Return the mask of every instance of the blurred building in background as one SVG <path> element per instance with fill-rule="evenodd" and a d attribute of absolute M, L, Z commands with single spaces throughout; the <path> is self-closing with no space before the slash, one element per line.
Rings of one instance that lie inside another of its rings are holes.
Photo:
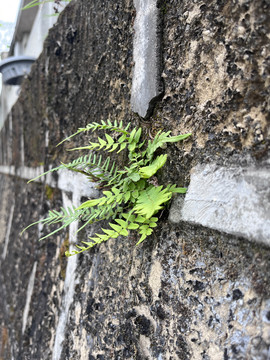
<path fill-rule="evenodd" d="M 66 3 L 62 1 L 60 5 L 56 5 L 54 2 L 44 3 L 25 10 L 21 10 L 32 0 L 21 0 L 13 36 L 10 47 L 6 46 L 7 50 L 1 53 L 1 59 L 6 61 L 10 58 L 17 60 L 24 59 L 23 57 L 36 59 L 40 54 L 42 50 L 44 41 L 48 33 L 48 30 L 53 26 L 57 19 L 56 10 L 60 12 Z M 20 81 L 10 81 L 14 84 L 4 83 L 2 78 L 0 88 L 1 93 L 0 98 L 0 129 L 2 128 L 7 115 L 16 101 L 20 91 Z M 11 71 L 16 72 L 15 66 L 20 66 L 18 61 L 16 65 L 13 61 Z"/>

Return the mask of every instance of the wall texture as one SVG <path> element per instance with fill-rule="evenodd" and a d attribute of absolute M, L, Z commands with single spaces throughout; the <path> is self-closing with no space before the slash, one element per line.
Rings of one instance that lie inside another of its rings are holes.
<path fill-rule="evenodd" d="M 65 146 L 54 147 L 60 140 L 88 122 L 111 118 L 142 126 L 145 136 L 153 137 L 158 130 L 171 130 L 173 134 L 192 132 L 192 137 L 183 143 L 169 145 L 166 150 L 170 159 L 158 177 L 159 183 L 174 182 L 181 185 L 193 184 L 198 168 L 231 171 L 234 182 L 236 169 L 251 169 L 265 173 L 261 187 L 253 180 L 250 195 L 261 193 L 260 199 L 267 198 L 269 179 L 269 14 L 270 2 L 265 0 L 215 0 L 211 1 L 161 0 L 157 2 L 159 17 L 157 32 L 160 37 L 159 56 L 164 93 L 157 99 L 150 118 L 142 119 L 131 111 L 130 99 L 132 84 L 134 25 L 136 14 L 133 1 L 95 1 L 73 0 L 62 13 L 44 43 L 44 49 L 22 86 L 20 97 L 8 117 L 0 136 L 0 200 L 1 249 L 0 266 L 0 322 L 1 326 L 0 359 L 32 360 L 45 359 L 152 359 L 267 360 L 270 355 L 270 253 L 264 229 L 254 237 L 230 230 L 230 216 L 222 229 L 218 225 L 216 216 L 209 225 L 187 217 L 182 209 L 183 197 L 174 201 L 174 213 L 166 211 L 161 214 L 160 225 L 152 237 L 137 247 L 135 235 L 123 240 L 111 240 L 84 255 L 66 259 L 63 254 L 73 239 L 73 229 L 40 243 L 36 240 L 47 230 L 40 227 L 32 228 L 20 237 L 19 232 L 32 221 L 46 215 L 48 210 L 77 199 L 76 184 L 68 189 L 43 183 L 25 184 L 37 166 L 47 168 L 67 159 L 66 147 L 85 144 L 87 139 L 79 137 Z M 241 208 L 241 198 L 231 209 L 233 218 L 245 219 L 240 213 L 250 211 L 255 223 L 260 210 L 269 221 L 268 205 L 260 200 L 253 209 Z M 207 215 L 215 200 L 209 198 L 209 206 L 203 209 L 200 219 Z M 79 240 L 84 239 L 96 229 L 92 227 L 79 234 Z M 224 189 L 227 183 L 220 176 L 220 188 Z M 240 194 L 244 183 L 235 181 Z M 210 183 L 200 191 L 206 193 Z M 192 195 L 192 187 L 187 197 Z"/>

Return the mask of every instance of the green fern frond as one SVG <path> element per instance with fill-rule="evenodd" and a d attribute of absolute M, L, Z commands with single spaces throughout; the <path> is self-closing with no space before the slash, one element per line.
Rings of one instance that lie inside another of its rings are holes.
<path fill-rule="evenodd" d="M 41 238 L 40 237 L 40 241 L 44 239 L 69 226 L 72 222 L 77 221 L 80 217 L 80 212 L 76 211 L 75 207 L 73 207 L 73 209 L 69 208 L 67 209 L 61 208 L 60 212 L 54 210 L 48 212 L 48 217 L 44 219 L 42 219 L 26 227 L 21 233 L 21 234 L 29 228 L 34 225 L 40 224 L 47 225 L 57 224 L 58 223 L 62 223 L 62 226 L 53 231 L 46 235 Z"/>
<path fill-rule="evenodd" d="M 103 138 L 98 137 L 98 142 L 90 142 L 90 145 L 82 147 L 77 147 L 69 150 L 71 151 L 80 150 L 96 150 L 100 151 L 102 149 L 106 151 L 111 152 L 118 150 L 117 153 L 122 152 L 128 145 L 129 154 L 133 153 L 141 137 L 142 129 L 140 128 L 137 130 L 133 129 L 131 133 L 127 132 L 127 127 L 123 130 L 121 122 L 119 127 L 117 124 L 111 125 L 113 124 L 105 124 L 101 125 L 96 123 L 94 123 L 93 131 L 99 128 L 101 129 L 110 130 L 116 132 L 121 132 L 122 136 L 115 141 L 109 134 L 105 133 L 106 140 L 102 139 Z M 80 132 L 85 130 L 80 129 Z M 88 127 L 89 130 L 92 127 Z"/>
<path fill-rule="evenodd" d="M 60 227 L 40 239 L 44 239 L 67 227 L 74 221 L 82 221 L 79 231 L 89 225 L 102 220 L 110 220 L 109 229 L 102 229 L 103 233 L 90 237 L 90 241 L 84 242 L 75 249 L 65 254 L 69 256 L 83 252 L 100 243 L 121 236 L 128 236 L 130 231 L 135 231 L 140 235 L 139 244 L 152 234 L 153 230 L 157 225 L 158 218 L 153 216 L 168 203 L 174 193 L 185 193 L 187 189 L 171 185 L 166 187 L 149 185 L 151 183 L 150 179 L 163 167 L 167 159 L 167 154 L 162 154 L 154 158 L 155 153 L 158 148 L 163 148 L 165 144 L 175 142 L 186 139 L 190 134 L 175 136 L 170 136 L 170 132 L 158 132 L 155 138 L 145 146 L 145 141 L 141 141 L 142 129 L 138 127 L 129 132 L 130 123 L 126 126 L 121 122 L 107 120 L 99 123 L 94 122 L 83 128 L 79 128 L 77 132 L 63 140 L 60 144 L 83 132 L 104 131 L 104 137 L 98 137 L 96 142 L 90 142 L 88 146 L 78 147 L 71 150 L 86 150 L 91 152 L 87 155 L 81 156 L 71 162 L 51 169 L 30 181 L 33 181 L 46 174 L 64 169 L 84 174 L 91 181 L 95 181 L 102 190 L 102 196 L 97 199 L 89 199 L 76 208 L 61 209 L 61 211 L 49 211 L 48 217 L 30 225 L 23 231 L 36 224 L 51 225 L 61 223 Z M 128 159 L 126 165 L 120 170 L 108 155 L 104 162 L 101 155 L 97 156 L 93 151 L 100 151 L 115 152 L 127 151 Z"/>
<path fill-rule="evenodd" d="M 149 219 L 151 217 L 163 207 L 162 205 L 166 203 L 171 199 L 172 193 L 167 190 L 166 188 L 162 190 L 163 186 L 156 187 L 152 186 L 149 186 L 145 191 L 141 192 L 141 193 L 137 200 L 135 205 L 134 210 L 137 214 L 142 215 Z"/>
<path fill-rule="evenodd" d="M 54 0 L 32 0 L 34 1 L 30 1 L 27 5 L 22 8 L 22 10 L 26 10 L 39 5 L 42 4 L 52 2 L 54 2 Z M 72 0 L 61 0 L 61 1 L 65 2 L 69 2 Z"/>
<path fill-rule="evenodd" d="M 167 158 L 167 157 L 166 153 L 165 155 L 161 155 L 156 158 L 150 165 L 143 167 L 140 168 L 139 173 L 142 178 L 149 178 L 153 176 L 161 167 L 163 167 L 166 162 Z"/>
<path fill-rule="evenodd" d="M 175 183 L 174 185 L 171 185 L 167 187 L 169 192 L 176 193 L 185 194 L 187 190 L 187 188 L 181 187 L 176 187 Z"/>
<path fill-rule="evenodd" d="M 166 143 L 179 142 L 177 141 L 183 140 L 191 136 L 191 133 L 175 136 L 169 136 L 171 132 L 172 131 L 164 132 L 159 131 L 156 135 L 154 139 L 151 141 L 149 139 L 148 146 L 146 151 L 146 155 L 149 160 L 151 160 L 155 152 L 158 148 L 163 148 Z"/>
<path fill-rule="evenodd" d="M 91 153 L 88 155 L 82 156 L 78 158 L 67 164 L 62 163 L 60 166 L 51 169 L 47 171 L 28 181 L 28 183 L 35 181 L 44 176 L 50 173 L 66 169 L 74 172 L 78 172 L 83 174 L 87 176 L 92 181 L 96 182 L 100 181 L 104 182 L 108 182 L 117 177 L 119 177 L 118 170 L 114 161 L 111 163 L 110 157 L 107 157 L 105 161 L 102 164 L 102 155 L 96 157 L 96 154 Z"/>
<path fill-rule="evenodd" d="M 124 194 L 119 192 L 121 191 L 120 190 L 116 188 L 112 188 L 113 192 L 109 191 L 103 191 L 104 196 L 100 198 L 96 199 L 88 200 L 86 201 L 77 208 L 77 210 L 79 210 L 96 206 L 100 206 L 109 205 L 114 207 L 118 204 L 121 204 L 123 200 L 124 196 Z"/>
<path fill-rule="evenodd" d="M 80 128 L 73 134 L 61 141 L 57 146 L 61 145 L 64 142 L 69 140 L 73 137 L 83 132 L 89 132 L 89 131 L 93 132 L 97 130 L 108 130 L 113 132 L 122 133 L 123 135 L 127 135 L 129 134 L 128 130 L 130 126 L 130 122 L 126 127 L 123 127 L 123 123 L 121 120 L 119 124 L 115 120 L 113 124 L 110 120 L 106 122 L 102 120 L 101 123 L 94 122 L 89 124 L 85 127 L 84 128 Z"/>
<path fill-rule="evenodd" d="M 114 123 L 109 120 L 106 122 L 102 120 L 101 123 L 94 122 L 87 125 L 86 128 L 83 128 L 83 131 L 91 131 L 93 132 L 99 129 L 104 130 L 109 130 L 109 131 L 121 133 L 127 135 L 129 134 L 128 130 L 130 126 L 130 123 L 128 123 L 126 127 L 123 127 L 123 123 L 121 120 L 119 124 L 115 119 Z"/>

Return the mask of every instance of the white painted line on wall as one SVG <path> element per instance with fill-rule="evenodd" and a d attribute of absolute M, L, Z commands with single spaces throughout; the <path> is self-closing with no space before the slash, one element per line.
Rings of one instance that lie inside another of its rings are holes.
<path fill-rule="evenodd" d="M 267 169 L 263 169 L 233 167 L 229 168 L 219 167 L 214 164 L 203 166 L 197 166 L 192 170 L 190 184 L 185 198 L 177 197 L 171 206 L 169 218 L 171 222 L 176 223 L 180 221 L 185 221 L 198 224 L 237 236 L 241 236 L 253 241 L 270 245 L 270 171 Z"/>
<path fill-rule="evenodd" d="M 20 152 L 21 156 L 21 163 L 23 167 L 25 162 L 24 149 L 24 135 L 22 132 L 21 136 L 20 141 L 21 139 L 20 143 L 21 142 L 20 146 L 21 146 Z"/>
<path fill-rule="evenodd" d="M 6 165 L 0 165 L 0 173 L 13 176 L 17 176 L 23 179 L 27 180 L 31 180 L 31 179 L 36 177 L 40 174 L 44 172 L 44 167 L 42 166 L 37 167 L 33 168 L 27 167 L 21 167 L 15 168 L 14 164 L 10 166 Z"/>
<path fill-rule="evenodd" d="M 27 290 L 26 302 L 23 314 L 22 335 L 23 333 L 24 335 L 25 328 L 26 330 L 27 321 L 29 313 L 31 300 L 32 295 L 34 287 L 34 283 L 36 272 L 37 265 L 37 261 L 36 260 L 33 266 L 32 271 L 30 276 L 28 285 Z"/>
<path fill-rule="evenodd" d="M 52 360 L 59 360 L 61 356 L 63 346 L 63 342 L 65 338 L 66 326 L 68 320 L 69 314 L 70 305 L 71 305 L 73 301 L 76 282 L 77 256 L 68 257 L 68 261 L 66 271 L 66 276 L 64 286 L 64 297 L 62 301 L 62 308 L 60 313 L 59 320 L 57 325 L 54 346 L 53 351 Z M 71 245 L 70 251 L 72 251 L 72 247 Z"/>
<path fill-rule="evenodd" d="M 132 110 L 141 116 L 146 117 L 150 108 L 150 103 L 152 99 L 160 95 L 159 76 L 158 31 L 157 32 L 158 15 L 157 0 L 134 0 L 134 5 L 136 9 L 136 16 L 134 24 L 133 58 L 134 64 L 132 80 L 131 99 L 131 106 Z"/>
<path fill-rule="evenodd" d="M 52 360 L 59 360 L 61 356 L 63 344 L 65 337 L 66 325 L 68 320 L 70 307 L 73 301 L 75 289 L 76 281 L 77 256 L 72 256 L 68 258 L 67 264 L 66 275 L 64 285 L 64 295 L 60 313 L 59 320 L 57 325 Z M 79 206 L 80 202 L 80 194 L 77 192 L 73 193 L 72 203 L 65 192 L 63 192 L 63 204 L 64 208 L 71 207 L 73 203 L 74 206 Z M 69 228 L 69 237 L 74 240 L 71 242 L 76 242 L 77 238 L 78 222 L 73 222 Z M 74 245 L 71 244 L 69 249 L 70 253 L 73 249 Z"/>
<path fill-rule="evenodd" d="M 73 193 L 80 194 L 80 197 L 88 197 L 95 198 L 99 196 L 99 192 L 96 188 L 96 184 L 88 180 L 86 176 L 80 173 L 77 173 L 64 169 L 56 172 L 57 175 L 56 180 L 51 173 L 45 176 L 45 183 L 60 190 Z M 28 181 L 38 176 L 44 172 L 44 167 L 40 166 L 35 168 L 25 166 L 16 168 L 13 166 L 8 166 L 0 165 L 0 173 L 19 177 Z M 44 182 L 44 176 L 37 181 Z"/>
<path fill-rule="evenodd" d="M 11 207 L 8 223 L 7 230 L 5 238 L 5 242 L 3 251 L 2 255 L 3 261 L 6 257 L 7 252 L 10 236 L 11 227 L 14 213 L 14 209 L 15 205 L 13 204 Z"/>
<path fill-rule="evenodd" d="M 99 196 L 99 192 L 96 188 L 97 184 L 89 181 L 85 175 L 66 170 L 62 170 L 58 172 L 58 177 L 57 188 L 63 191 L 72 192 L 76 199 L 76 203 L 82 196 L 88 197 L 95 198 Z M 78 202 L 78 206 L 81 204 Z"/>
<path fill-rule="evenodd" d="M 8 138 L 7 155 L 7 159 L 8 163 L 11 163 L 12 161 L 12 141 L 13 141 L 12 137 L 10 137 Z M 9 122 L 9 131 L 11 135 L 12 133 L 12 114 L 11 112 L 8 118 Z"/>

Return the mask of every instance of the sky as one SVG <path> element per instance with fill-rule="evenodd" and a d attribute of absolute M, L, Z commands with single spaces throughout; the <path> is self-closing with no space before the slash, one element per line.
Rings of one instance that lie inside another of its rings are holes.
<path fill-rule="evenodd" d="M 7 52 L 13 36 L 17 15 L 21 1 L 19 0 L 0 0 L 0 53 L 3 52 Z"/>
<path fill-rule="evenodd" d="M 0 0 L 0 21 L 11 22 L 15 22 L 20 3 L 20 0 Z"/>

